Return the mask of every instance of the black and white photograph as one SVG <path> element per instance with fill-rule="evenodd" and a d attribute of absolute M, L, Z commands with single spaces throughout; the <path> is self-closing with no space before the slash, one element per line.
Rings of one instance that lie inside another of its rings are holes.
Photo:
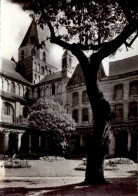
<path fill-rule="evenodd" d="M 0 0 L 0 7 L 0 196 L 43 196 L 47 195 L 60 196 L 137 196 L 137 161 L 138 155 L 137 150 L 138 110 L 138 0 Z"/>

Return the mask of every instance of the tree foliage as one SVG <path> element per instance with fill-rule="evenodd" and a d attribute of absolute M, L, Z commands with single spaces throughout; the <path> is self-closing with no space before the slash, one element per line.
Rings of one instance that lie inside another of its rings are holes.
<path fill-rule="evenodd" d="M 116 38 L 119 34 L 123 32 L 124 28 L 128 26 L 128 24 L 134 25 L 134 22 L 138 27 L 138 3 L 128 0 L 67 0 L 35 0 L 26 8 L 33 11 L 38 17 L 37 21 L 41 28 L 46 24 L 48 25 L 51 32 L 50 40 L 54 42 L 54 36 L 60 40 L 64 40 L 66 42 L 76 43 L 78 47 L 83 50 L 89 50 L 96 51 L 100 49 L 108 42 Z M 131 34 L 135 32 L 137 28 L 129 35 L 128 35 L 126 39 L 130 37 Z M 63 42 L 57 43 L 64 47 Z M 131 39 L 138 36 L 134 35 Z M 125 43 L 127 47 L 130 44 Z"/>
<path fill-rule="evenodd" d="M 29 120 L 29 124 L 31 128 L 34 128 L 38 130 L 44 131 L 50 135 L 53 136 L 53 142 L 54 140 L 53 146 L 56 145 L 54 146 L 58 147 L 58 154 L 60 150 L 60 153 L 69 149 L 69 144 L 71 135 L 75 132 L 75 122 L 72 118 L 71 115 L 67 114 L 64 108 L 58 103 L 53 101 L 46 98 L 40 98 L 32 105 Z"/>

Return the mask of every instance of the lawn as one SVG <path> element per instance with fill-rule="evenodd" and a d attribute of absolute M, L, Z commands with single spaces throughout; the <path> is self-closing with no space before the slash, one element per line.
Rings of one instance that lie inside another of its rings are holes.
<path fill-rule="evenodd" d="M 81 161 L 83 160 L 55 160 L 51 161 L 45 160 L 28 160 L 30 166 L 31 164 L 31 167 L 29 168 L 5 168 L 5 177 L 84 177 L 85 175 L 85 171 L 79 171 L 74 169 L 83 162 Z M 112 171 L 105 171 L 105 177 L 108 178 L 109 178 L 130 177 L 135 175 L 136 173 L 137 167 L 136 163 L 132 163 L 134 164 L 119 164 L 118 166 L 118 170 Z"/>

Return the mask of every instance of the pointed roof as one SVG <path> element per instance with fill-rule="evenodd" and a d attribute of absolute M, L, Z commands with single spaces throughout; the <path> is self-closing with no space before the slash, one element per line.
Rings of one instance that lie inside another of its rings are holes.
<path fill-rule="evenodd" d="M 84 85 L 85 85 L 85 81 L 82 70 L 80 65 L 79 63 L 76 67 L 76 68 L 72 76 L 67 85 L 67 87 L 79 86 Z M 101 63 L 99 70 L 103 71 L 102 72 L 101 75 L 102 79 L 104 77 L 106 77 L 106 75 L 103 68 L 103 66 Z"/>
<path fill-rule="evenodd" d="M 138 55 L 134 56 L 124 59 L 112 62 L 109 63 L 109 76 L 113 76 L 122 74 L 131 72 L 136 71 L 138 71 Z"/>
<path fill-rule="evenodd" d="M 42 29 L 38 26 L 36 22 L 33 20 L 30 25 L 21 44 L 19 48 L 20 48 L 27 45 L 37 45 L 41 43 L 42 41 L 46 40 L 46 36 L 48 35 L 46 26 L 45 25 L 43 29 Z"/>
<path fill-rule="evenodd" d="M 30 84 L 30 82 L 29 82 L 19 74 L 16 70 L 16 65 L 13 61 L 3 58 L 1 59 L 0 72 L 0 73 L 5 75 L 6 76 L 10 77 L 16 80 L 23 82 L 27 84 Z"/>

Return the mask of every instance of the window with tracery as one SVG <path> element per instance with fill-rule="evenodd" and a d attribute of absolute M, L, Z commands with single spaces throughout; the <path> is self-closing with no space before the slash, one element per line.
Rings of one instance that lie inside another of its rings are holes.
<path fill-rule="evenodd" d="M 116 85 L 114 88 L 114 99 L 122 99 L 123 97 L 123 84 L 118 84 L 120 85 Z"/>
<path fill-rule="evenodd" d="M 129 118 L 137 117 L 138 115 L 137 109 L 137 105 L 138 105 L 136 101 L 132 102 L 129 104 Z"/>
<path fill-rule="evenodd" d="M 138 81 L 134 81 L 130 83 L 130 95 L 138 95 Z"/>
<path fill-rule="evenodd" d="M 123 104 L 117 104 L 115 107 L 115 113 L 116 119 L 123 119 Z"/>
<path fill-rule="evenodd" d="M 72 112 L 72 116 L 76 123 L 77 121 L 78 123 L 78 110 L 73 110 Z"/>
<path fill-rule="evenodd" d="M 82 92 L 82 103 L 88 103 L 89 100 L 88 99 L 87 91 L 86 90 Z"/>
<path fill-rule="evenodd" d="M 82 109 L 82 122 L 88 122 L 89 119 L 88 114 L 88 108 L 84 108 L 86 109 Z"/>
<path fill-rule="evenodd" d="M 74 92 L 72 95 L 72 105 L 74 106 L 79 104 L 79 96 L 78 92 Z"/>

